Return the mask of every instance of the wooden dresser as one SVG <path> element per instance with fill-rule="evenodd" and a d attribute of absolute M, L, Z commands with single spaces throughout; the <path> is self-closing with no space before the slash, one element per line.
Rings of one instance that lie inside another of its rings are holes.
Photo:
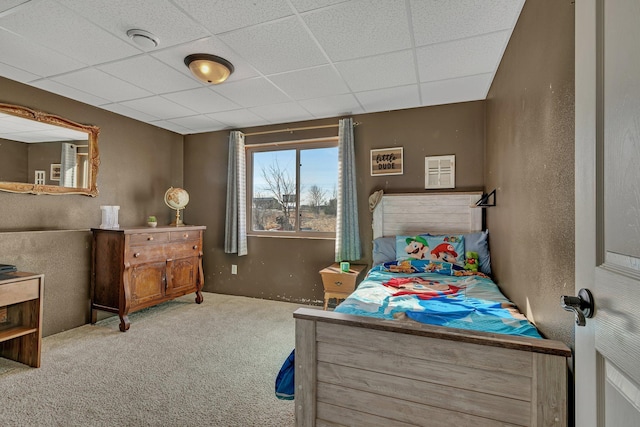
<path fill-rule="evenodd" d="M 97 310 L 117 313 L 120 318 L 120 330 L 124 332 L 130 328 L 128 314 L 135 311 L 167 301 L 192 292 L 196 293 L 195 303 L 201 303 L 203 299 L 201 291 L 204 283 L 204 276 L 202 266 L 202 248 L 205 226 L 192 226 L 172 227 L 168 226 L 155 228 L 146 227 L 111 229 L 92 229 L 93 236 L 91 287 L 91 323 L 97 322 Z"/>

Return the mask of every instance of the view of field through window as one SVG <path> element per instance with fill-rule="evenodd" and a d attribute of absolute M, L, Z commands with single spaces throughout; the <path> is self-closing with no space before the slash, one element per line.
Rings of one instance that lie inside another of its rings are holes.
<path fill-rule="evenodd" d="M 322 232 L 335 233 L 337 193 L 337 179 L 338 147 L 325 147 L 305 149 L 298 148 L 269 151 L 257 151 L 252 153 L 252 177 L 253 181 L 252 196 L 252 231 Z M 298 175 L 300 183 L 295 179 Z"/>

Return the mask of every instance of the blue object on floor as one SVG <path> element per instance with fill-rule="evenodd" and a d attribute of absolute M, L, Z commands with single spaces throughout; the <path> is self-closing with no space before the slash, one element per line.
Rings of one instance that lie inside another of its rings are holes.
<path fill-rule="evenodd" d="M 277 398 L 283 400 L 293 400 L 295 387 L 294 378 L 295 369 L 294 360 L 294 356 L 295 348 L 290 354 L 283 364 L 277 376 L 275 383 L 275 393 Z"/>

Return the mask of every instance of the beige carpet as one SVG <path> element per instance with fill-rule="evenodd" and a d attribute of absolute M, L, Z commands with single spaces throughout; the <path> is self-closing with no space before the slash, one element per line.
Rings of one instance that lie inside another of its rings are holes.
<path fill-rule="evenodd" d="M 204 303 L 196 305 L 192 294 L 130 315 L 131 329 L 123 334 L 118 329 L 119 318 L 115 317 L 47 337 L 43 340 L 42 367 L 35 369 L 0 358 L 0 426 L 292 426 L 294 421 L 292 401 L 280 401 L 274 397 L 274 380 L 282 364 L 294 346 L 294 323 L 292 314 L 299 305 L 288 303 L 208 293 L 204 293 Z"/>

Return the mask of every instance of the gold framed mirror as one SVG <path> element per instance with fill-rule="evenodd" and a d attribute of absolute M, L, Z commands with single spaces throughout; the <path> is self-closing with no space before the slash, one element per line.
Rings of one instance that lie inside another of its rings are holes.
<path fill-rule="evenodd" d="M 94 197 L 98 195 L 97 184 L 99 161 L 98 139 L 99 127 L 80 124 L 67 119 L 21 106 L 0 103 L 0 190 L 17 193 L 44 194 L 80 194 Z"/>

